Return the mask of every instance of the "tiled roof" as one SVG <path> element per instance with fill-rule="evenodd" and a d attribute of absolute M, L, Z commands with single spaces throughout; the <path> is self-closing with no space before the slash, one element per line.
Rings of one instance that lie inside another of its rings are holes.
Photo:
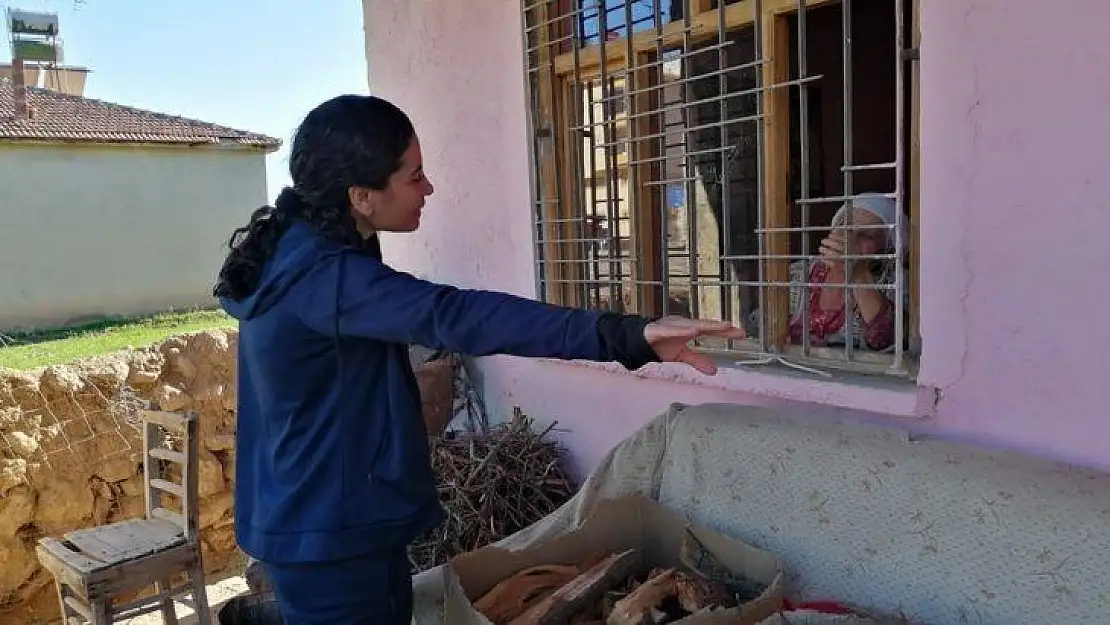
<path fill-rule="evenodd" d="M 28 119 L 16 119 L 14 113 L 14 87 L 9 79 L 0 79 L 0 141 L 55 141 L 62 142 L 238 145 L 274 149 L 282 145 L 279 139 L 196 120 L 163 114 L 33 87 L 28 87 L 28 102 L 34 114 Z"/>

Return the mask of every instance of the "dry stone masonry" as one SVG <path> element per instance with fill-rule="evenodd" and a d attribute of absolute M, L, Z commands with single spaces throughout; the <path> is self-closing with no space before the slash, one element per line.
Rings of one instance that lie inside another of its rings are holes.
<path fill-rule="evenodd" d="M 226 571 L 243 564 L 235 545 L 232 515 L 234 462 L 235 352 L 237 333 L 233 330 L 211 330 L 175 337 L 148 348 L 127 350 L 76 364 L 28 372 L 0 370 L 0 623 L 46 624 L 59 619 L 52 578 L 39 567 L 33 548 L 39 537 L 143 515 L 141 440 L 137 424 L 124 408 L 129 394 L 155 401 L 161 409 L 174 411 L 196 409 L 200 416 L 201 444 L 200 472 L 201 526 L 206 568 L 211 574 Z"/>

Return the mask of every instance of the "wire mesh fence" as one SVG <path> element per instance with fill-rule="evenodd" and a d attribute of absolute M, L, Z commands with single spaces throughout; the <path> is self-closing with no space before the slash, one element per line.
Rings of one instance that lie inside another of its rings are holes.
<path fill-rule="evenodd" d="M 67 376 L 63 383 L 45 385 L 27 380 L 23 383 L 9 379 L 0 385 L 0 460 L 15 461 L 16 467 L 7 467 L 9 471 L 40 463 L 53 472 L 65 471 L 67 467 L 92 462 L 102 462 L 136 453 L 140 448 L 141 410 L 147 405 L 133 388 L 125 384 L 111 387 L 73 372 L 48 373 L 43 375 Z"/>

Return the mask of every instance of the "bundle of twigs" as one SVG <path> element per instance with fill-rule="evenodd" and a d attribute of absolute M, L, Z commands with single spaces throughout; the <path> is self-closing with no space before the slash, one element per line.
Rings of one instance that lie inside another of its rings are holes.
<path fill-rule="evenodd" d="M 431 440 L 431 458 L 437 477 L 440 499 L 447 516 L 444 523 L 418 540 L 409 548 L 409 557 L 415 571 L 419 572 L 444 563 L 453 556 L 480 548 L 510 535 L 547 516 L 571 497 L 576 487 L 562 470 L 563 450 L 549 435 L 555 424 L 540 432 L 533 431 L 532 420 L 516 410 L 512 420 L 491 429 L 488 433 L 467 434 Z"/>

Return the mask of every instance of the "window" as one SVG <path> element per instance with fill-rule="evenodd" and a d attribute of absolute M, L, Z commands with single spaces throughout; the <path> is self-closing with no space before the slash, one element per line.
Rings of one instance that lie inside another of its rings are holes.
<path fill-rule="evenodd" d="M 740 361 L 776 361 L 818 368 L 914 376 L 917 359 L 917 159 L 916 0 L 603 0 L 522 0 L 533 153 L 540 298 L 566 305 L 658 315 L 677 314 L 729 320 L 748 329 L 748 340 L 700 343 L 702 349 L 736 355 Z"/>

